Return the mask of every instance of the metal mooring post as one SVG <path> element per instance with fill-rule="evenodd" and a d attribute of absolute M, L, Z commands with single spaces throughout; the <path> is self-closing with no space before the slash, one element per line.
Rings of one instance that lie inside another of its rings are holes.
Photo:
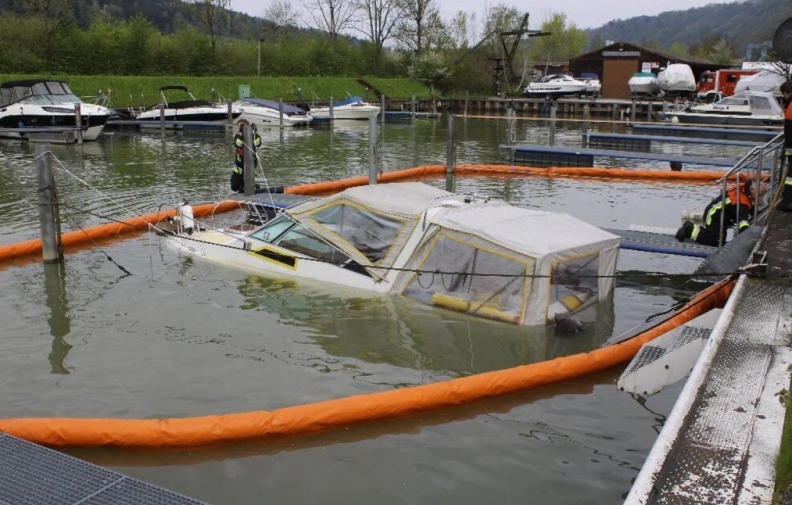
<path fill-rule="evenodd" d="M 79 103 L 75 105 L 75 119 L 76 135 L 76 139 L 78 144 L 83 144 L 82 116 L 81 118 L 81 106 Z"/>
<path fill-rule="evenodd" d="M 159 105 L 160 119 L 160 125 L 161 135 L 164 135 L 165 131 L 165 107 L 164 103 L 160 103 Z"/>
<path fill-rule="evenodd" d="M 416 114 L 416 96 L 412 94 L 411 103 L 411 119 L 415 120 Z"/>
<path fill-rule="evenodd" d="M 253 136 L 252 127 L 247 123 L 243 128 L 244 154 L 243 176 L 244 184 L 245 196 L 250 196 L 255 194 L 255 153 L 253 149 Z"/>
<path fill-rule="evenodd" d="M 284 128 L 284 108 L 283 99 L 279 97 L 279 128 L 282 129 Z"/>
<path fill-rule="evenodd" d="M 448 114 L 447 129 L 447 151 L 446 174 L 453 174 L 455 166 L 455 116 L 451 113 Z"/>
<path fill-rule="evenodd" d="M 463 115 L 466 119 L 468 115 L 469 91 L 467 89 L 465 92 Z"/>
<path fill-rule="evenodd" d="M 635 99 L 633 99 L 632 102 L 631 107 L 630 118 L 631 124 L 634 124 L 636 120 L 637 107 L 637 103 Z"/>
<path fill-rule="evenodd" d="M 231 99 L 227 99 L 227 120 L 229 124 L 233 123 L 233 103 Z"/>
<path fill-rule="evenodd" d="M 652 118 L 653 112 L 652 113 L 653 103 L 649 100 L 647 100 L 647 122 L 651 122 Z"/>
<path fill-rule="evenodd" d="M 556 124 L 556 117 L 557 113 L 556 108 L 556 103 L 554 99 L 550 106 L 550 122 L 549 141 L 549 145 L 552 146 L 555 144 Z"/>
<path fill-rule="evenodd" d="M 385 120 L 386 104 L 386 99 L 384 94 L 383 94 L 381 95 L 380 96 L 380 120 L 383 124 Z"/>
<path fill-rule="evenodd" d="M 334 119 L 334 107 L 333 98 L 334 97 L 330 96 L 329 101 L 329 117 L 330 125 L 332 126 Z"/>
<path fill-rule="evenodd" d="M 43 261 L 48 263 L 59 262 L 63 260 L 60 224 L 54 177 L 51 170 L 50 145 L 46 144 L 37 145 L 35 151 L 37 172 L 39 213 L 42 244 Z"/>
<path fill-rule="evenodd" d="M 370 117 L 369 120 L 369 176 L 369 184 L 373 185 L 377 183 L 378 170 L 377 167 L 377 142 L 378 138 L 377 125 L 377 117 Z"/>

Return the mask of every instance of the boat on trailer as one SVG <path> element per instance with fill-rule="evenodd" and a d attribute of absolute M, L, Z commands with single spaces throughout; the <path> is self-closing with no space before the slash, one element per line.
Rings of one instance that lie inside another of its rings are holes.
<path fill-rule="evenodd" d="M 97 139 L 109 118 L 114 114 L 112 110 L 102 106 L 85 103 L 76 96 L 65 82 L 51 79 L 32 79 L 6 82 L 0 85 L 0 136 L 19 139 L 35 135 L 34 131 L 19 132 L 14 130 L 23 129 L 62 127 L 77 127 L 77 110 L 78 106 L 83 130 L 82 139 L 88 141 Z"/>
<path fill-rule="evenodd" d="M 591 87 L 588 82 L 574 78 L 567 74 L 549 74 L 536 81 L 528 84 L 524 89 L 523 94 L 528 97 L 534 98 L 541 97 L 550 99 L 574 95 L 580 96 L 586 94 Z"/>
<path fill-rule="evenodd" d="M 544 325 L 573 317 L 587 319 L 586 311 L 596 317 L 596 306 L 611 295 L 620 237 L 564 214 L 518 208 L 500 201 L 454 194 L 422 183 L 410 182 L 355 187 L 328 197 L 291 203 L 264 223 L 245 231 L 230 229 L 200 229 L 187 211 L 183 224 L 165 239 L 177 250 L 254 273 L 279 277 L 296 277 L 341 285 L 370 292 L 391 294 L 436 307 L 458 311 L 486 318 L 528 326 Z"/>
<path fill-rule="evenodd" d="M 222 121 L 228 119 L 228 107 L 224 105 L 214 105 L 205 100 L 196 99 L 186 86 L 171 85 L 160 87 L 161 102 L 164 106 L 164 121 Z M 142 121 L 160 121 L 161 115 L 159 104 L 137 115 L 135 120 Z M 182 91 L 182 96 L 180 100 L 168 100 L 168 96 L 173 96 L 172 91 Z M 242 114 L 241 110 L 232 107 L 232 116 L 235 120 Z"/>

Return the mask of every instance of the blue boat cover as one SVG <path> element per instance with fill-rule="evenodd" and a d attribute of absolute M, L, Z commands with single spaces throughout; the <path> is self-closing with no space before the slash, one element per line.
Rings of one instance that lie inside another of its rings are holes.
<path fill-rule="evenodd" d="M 275 110 L 279 110 L 279 102 L 254 98 L 246 98 L 241 101 L 252 103 L 259 106 L 271 108 Z M 286 114 L 301 114 L 305 115 L 306 111 L 295 106 L 284 103 L 283 106 L 283 112 Z"/>

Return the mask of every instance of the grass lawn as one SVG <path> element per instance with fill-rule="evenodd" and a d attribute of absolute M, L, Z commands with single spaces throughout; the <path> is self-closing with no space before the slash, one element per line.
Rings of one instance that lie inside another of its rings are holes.
<path fill-rule="evenodd" d="M 365 96 L 365 87 L 357 82 L 356 78 L 346 77 L 236 77 L 223 76 L 209 77 L 161 76 L 80 76 L 54 75 L 50 77 L 67 82 L 77 96 L 88 102 L 93 101 L 101 91 L 113 90 L 111 106 L 117 107 L 136 106 L 151 106 L 159 102 L 158 87 L 168 85 L 186 85 L 196 98 L 210 100 L 213 96 L 218 100 L 238 98 L 239 85 L 249 85 L 251 96 L 274 100 L 282 99 L 287 102 L 301 101 L 305 102 L 339 100 L 351 95 Z M 409 79 L 392 79 L 366 78 L 366 80 L 392 98 L 409 99 L 413 94 L 420 98 L 428 98 L 431 94 L 429 88 Z M 38 75 L 0 75 L 0 82 L 48 76 Z M 375 100 L 373 92 L 369 92 L 370 99 Z"/>

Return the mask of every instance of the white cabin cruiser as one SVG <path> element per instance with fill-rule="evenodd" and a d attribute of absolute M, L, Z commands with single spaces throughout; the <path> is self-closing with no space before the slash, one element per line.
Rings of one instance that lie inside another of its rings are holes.
<path fill-rule="evenodd" d="M 82 140 L 95 140 L 101 133 L 108 119 L 113 115 L 113 111 L 105 107 L 83 102 L 74 94 L 65 82 L 48 79 L 34 79 L 9 82 L 0 85 L 0 128 L 71 127 L 76 127 L 76 107 L 79 106 L 83 130 Z M 0 136 L 15 138 L 26 138 L 27 133 L 3 132 Z"/>
<path fill-rule="evenodd" d="M 657 76 L 651 72 L 636 72 L 628 81 L 628 87 L 630 88 L 632 96 L 657 96 L 661 89 Z"/>
<path fill-rule="evenodd" d="M 258 126 L 280 126 L 280 103 L 278 102 L 253 98 L 245 98 L 234 102 L 233 107 L 242 111 L 240 118 Z M 283 126 L 287 127 L 307 125 L 311 122 L 312 118 L 311 114 L 300 108 L 287 104 L 283 104 Z"/>
<path fill-rule="evenodd" d="M 587 85 L 583 92 L 584 95 L 593 96 L 598 96 L 601 94 L 602 86 L 601 82 L 597 74 L 593 73 L 581 73 L 579 79 L 586 83 Z"/>
<path fill-rule="evenodd" d="M 327 198 L 308 200 L 291 207 L 252 231 L 214 230 L 179 232 L 165 238 L 180 251 L 252 272 L 279 277 L 296 277 L 338 284 L 375 293 L 389 293 L 434 306 L 521 325 L 543 325 L 582 313 L 611 294 L 620 238 L 568 215 L 513 207 L 503 202 L 457 195 L 417 182 L 357 186 Z"/>
<path fill-rule="evenodd" d="M 784 121 L 784 110 L 772 93 L 755 91 L 743 91 L 734 95 L 725 97 L 715 103 L 695 106 L 691 107 L 684 111 L 674 112 L 670 114 L 672 122 L 703 124 L 759 126 L 782 126 Z"/>
<path fill-rule="evenodd" d="M 228 119 L 228 108 L 224 105 L 214 105 L 207 101 L 196 99 L 186 86 L 162 86 L 159 90 L 164 108 L 164 121 L 222 121 Z M 137 115 L 136 119 L 140 121 L 160 121 L 160 109 L 158 104 Z M 165 91 L 180 91 L 184 94 L 181 100 L 168 101 Z M 232 107 L 232 115 L 235 120 L 242 114 L 241 110 Z"/>
<path fill-rule="evenodd" d="M 376 117 L 380 112 L 380 107 L 366 102 L 360 96 L 353 96 L 333 104 L 333 119 L 368 119 L 372 117 Z M 326 107 L 311 107 L 310 112 L 314 118 L 330 118 L 330 106 Z"/>
<path fill-rule="evenodd" d="M 528 84 L 522 93 L 529 97 L 539 97 L 554 98 L 572 95 L 581 95 L 586 94 L 590 84 L 584 81 L 576 79 L 569 75 L 565 74 L 549 74 L 536 81 Z"/>

